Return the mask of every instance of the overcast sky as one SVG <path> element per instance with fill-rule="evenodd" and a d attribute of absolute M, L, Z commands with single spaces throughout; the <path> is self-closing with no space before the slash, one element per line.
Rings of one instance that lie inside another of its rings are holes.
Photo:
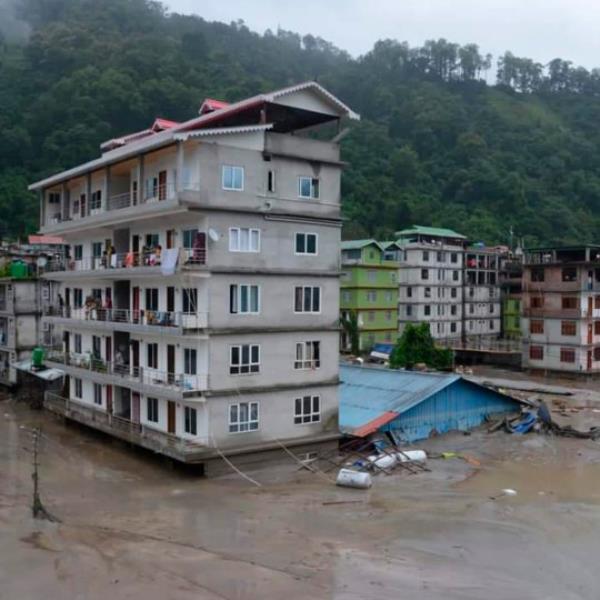
<path fill-rule="evenodd" d="M 241 17 L 251 29 L 261 33 L 268 28 L 276 30 L 278 26 L 301 34 L 312 33 L 330 41 L 354 55 L 366 53 L 377 39 L 392 38 L 418 45 L 427 39 L 443 37 L 451 41 L 463 44 L 473 42 L 478 44 L 483 52 L 491 52 L 495 59 L 506 50 L 545 63 L 554 58 L 559 57 L 589 68 L 600 66 L 600 2 L 596 0 L 298 0 L 229 0 L 218 2 L 200 2 L 196 0 L 163 0 L 170 9 L 177 12 L 198 14 L 208 20 L 216 20 L 228 23 Z"/>

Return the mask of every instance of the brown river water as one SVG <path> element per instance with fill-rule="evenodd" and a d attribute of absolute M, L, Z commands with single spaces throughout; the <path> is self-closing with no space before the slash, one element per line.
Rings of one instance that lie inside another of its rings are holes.
<path fill-rule="evenodd" d="M 379 475 L 368 492 L 339 488 L 291 463 L 251 472 L 262 487 L 255 487 L 234 475 L 209 480 L 168 467 L 165 461 L 77 427 L 68 427 L 46 414 L 6 401 L 0 403 L 0 600 L 251 599 L 487 599 L 594 600 L 600 596 L 600 442 L 476 432 L 469 436 L 452 434 L 428 441 L 422 446 L 432 452 L 464 452 L 481 463 L 480 467 L 459 458 L 429 460 L 430 473 Z M 31 518 L 31 426 L 43 426 L 40 466 L 42 498 L 49 511 L 61 519 L 61 524 Z M 516 496 L 501 496 L 503 487 L 516 490 Z"/>

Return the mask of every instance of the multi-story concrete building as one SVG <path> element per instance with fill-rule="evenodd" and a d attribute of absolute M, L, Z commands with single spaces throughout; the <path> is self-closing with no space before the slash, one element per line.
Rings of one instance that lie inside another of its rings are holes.
<path fill-rule="evenodd" d="M 211 464 L 211 459 L 223 453 L 252 453 L 280 448 L 280 440 L 299 449 L 336 439 L 339 324 L 340 179 L 342 167 L 337 139 L 321 142 L 303 135 L 301 130 L 358 116 L 318 84 L 310 82 L 229 104 L 208 100 L 202 104 L 199 116 L 181 124 L 159 119 L 147 130 L 105 142 L 101 157 L 30 186 L 40 193 L 42 232 L 62 235 L 70 246 L 70 255 L 50 266 L 47 276 L 62 283 L 61 301 L 46 317 L 47 323 L 65 326 L 63 350 L 51 357 L 70 377 L 63 397 L 48 396 L 47 406 L 62 414 L 182 461 Z"/>
<path fill-rule="evenodd" d="M 395 343 L 398 333 L 398 262 L 387 259 L 383 246 L 374 240 L 357 240 L 342 242 L 341 313 L 342 319 L 348 319 L 351 313 L 355 315 L 358 328 L 359 351 L 369 351 L 375 343 Z M 341 346 L 344 351 L 351 351 L 351 340 L 347 332 L 342 331 Z"/>
<path fill-rule="evenodd" d="M 464 337 L 468 342 L 485 337 L 499 337 L 501 330 L 501 291 L 499 279 L 500 253 L 495 249 L 477 245 L 465 249 L 464 298 L 464 322 L 463 327 Z"/>
<path fill-rule="evenodd" d="M 402 332 L 406 323 L 428 322 L 433 337 L 437 339 L 460 338 L 463 332 L 463 266 L 465 237 L 451 230 L 431 227 L 415 226 L 397 233 L 397 256 L 400 263 L 399 274 L 399 331 Z"/>
<path fill-rule="evenodd" d="M 505 339 L 521 340 L 521 313 L 522 291 L 522 281 L 523 271 L 522 256 L 508 255 L 501 257 L 499 278 L 500 276 L 500 281 L 502 304 L 502 337 Z"/>
<path fill-rule="evenodd" d="M 33 274 L 29 276 L 5 277 L 0 278 L 0 383 L 6 385 L 14 385 L 17 381 L 16 370 L 12 365 L 18 361 L 29 358 L 34 347 L 39 344 L 42 294 L 40 281 Z"/>
<path fill-rule="evenodd" d="M 523 316 L 522 321 L 523 343 L 523 366 L 528 369 L 537 369 L 584 374 L 593 374 L 600 371 L 600 246 L 574 246 L 559 248 L 538 248 L 525 251 L 523 279 Z"/>

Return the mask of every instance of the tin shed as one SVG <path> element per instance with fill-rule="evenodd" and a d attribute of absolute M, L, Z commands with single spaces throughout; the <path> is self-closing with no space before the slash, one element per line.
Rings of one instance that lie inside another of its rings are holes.
<path fill-rule="evenodd" d="M 435 432 L 439 434 L 454 430 L 467 430 L 482 424 L 486 415 L 519 411 L 521 405 L 520 401 L 454 374 L 413 372 L 355 366 L 341 366 L 339 425 L 341 432 L 363 437 L 377 431 L 391 431 L 398 441 L 412 442 L 426 438 Z"/>

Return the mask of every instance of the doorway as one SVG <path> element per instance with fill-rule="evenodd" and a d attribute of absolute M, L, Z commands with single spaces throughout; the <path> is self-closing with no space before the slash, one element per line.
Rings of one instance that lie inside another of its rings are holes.
<path fill-rule="evenodd" d="M 168 434 L 176 434 L 176 406 L 174 401 L 168 401 Z"/>

